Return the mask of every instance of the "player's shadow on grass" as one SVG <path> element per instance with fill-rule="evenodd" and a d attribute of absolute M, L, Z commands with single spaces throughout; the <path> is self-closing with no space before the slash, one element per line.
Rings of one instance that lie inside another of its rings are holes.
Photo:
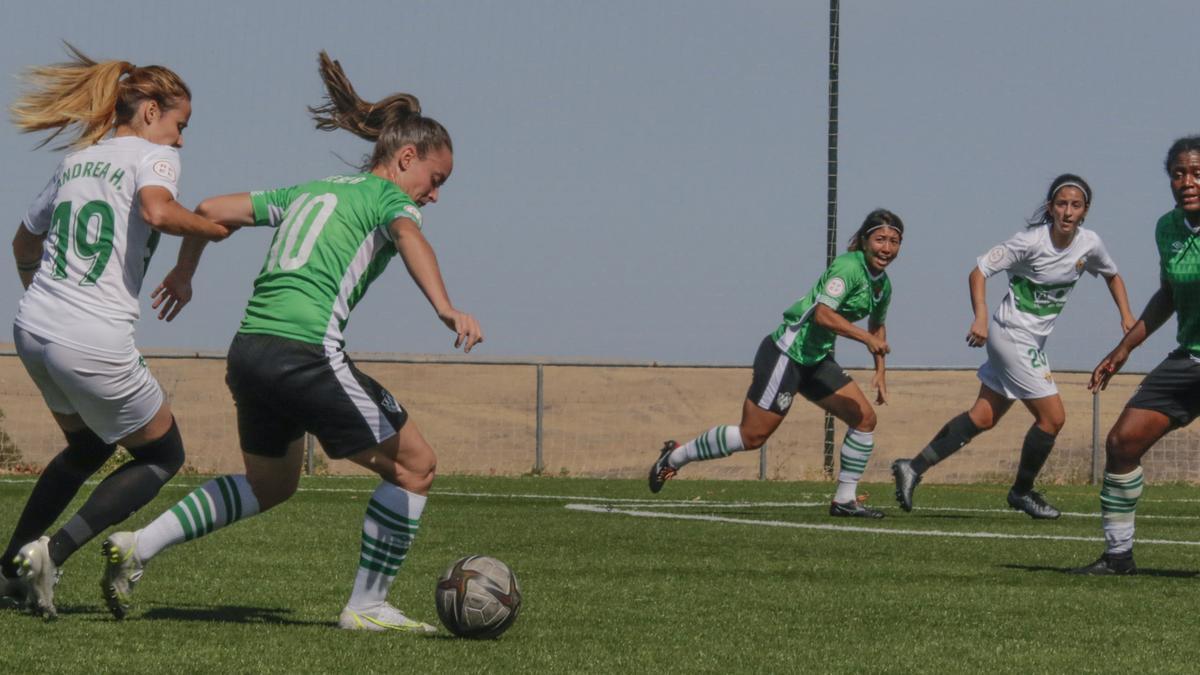
<path fill-rule="evenodd" d="M 1200 577 L 1200 571 L 1194 570 L 1178 570 L 1147 568 L 1138 566 L 1135 576 L 1171 578 L 1193 578 Z M 1033 572 L 1051 572 L 1063 574 L 1069 574 L 1077 567 L 1058 567 L 1031 565 L 1004 564 L 998 567 Z"/>
<path fill-rule="evenodd" d="M 221 605 L 219 606 L 200 606 L 182 607 L 176 606 L 151 608 L 139 617 L 145 620 L 162 620 L 231 623 L 253 623 L 296 626 L 328 626 L 334 623 L 329 621 L 314 621 L 291 619 L 288 615 L 292 613 L 292 609 Z"/>

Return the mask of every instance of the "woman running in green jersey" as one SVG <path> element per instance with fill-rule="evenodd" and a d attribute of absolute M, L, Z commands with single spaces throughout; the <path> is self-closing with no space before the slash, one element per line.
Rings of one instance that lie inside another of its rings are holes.
<path fill-rule="evenodd" d="M 278 505 L 295 493 L 301 471 L 304 432 L 313 433 L 331 458 L 344 458 L 378 473 L 383 480 L 370 498 L 362 529 L 361 554 L 350 598 L 339 619 L 340 628 L 434 632 L 432 625 L 410 619 L 387 602 L 387 594 L 417 532 L 435 470 L 436 455 L 399 402 L 377 382 L 356 368 L 344 351 L 343 332 L 352 310 L 397 252 L 440 319 L 456 336 L 455 345 L 468 352 L 484 338 L 477 320 L 451 305 L 433 250 L 422 234 L 422 207 L 434 203 L 453 168 L 452 140 L 441 124 L 423 115 L 417 97 L 398 93 L 372 104 L 358 97 L 339 63 L 320 53 L 320 74 L 329 94 L 325 105 L 310 109 L 320 130 L 344 129 L 375 143 L 374 152 L 358 174 L 335 176 L 282 189 L 227 195 L 203 201 L 197 210 L 221 223 L 239 226 L 261 225 L 277 228 L 239 330 L 228 352 L 226 380 L 236 404 L 246 474 L 219 477 L 201 486 L 144 529 L 114 534 L 105 544 L 106 566 L 103 591 L 110 610 L 119 618 L 128 611 L 130 590 L 147 562 L 166 547 L 195 538 Z M 199 241 L 179 254 L 186 278 L 198 259 Z"/>
<path fill-rule="evenodd" d="M 978 396 L 971 408 L 952 418 L 914 458 L 896 460 L 892 466 L 897 500 L 904 511 L 912 511 L 914 491 L 926 471 L 958 451 L 978 435 L 994 427 L 1011 407 L 1019 399 L 1035 418 L 1022 443 L 1016 478 L 1007 496 L 1008 505 L 1036 519 L 1057 519 L 1061 513 L 1033 488 L 1035 480 L 1051 452 L 1067 415 L 1043 349 L 1075 283 L 1086 273 L 1103 277 L 1120 315 L 1122 332 L 1128 331 L 1135 322 L 1129 306 L 1125 285 L 1098 233 L 1083 226 L 1092 202 L 1092 189 L 1082 177 L 1067 173 L 1053 179 L 1043 202 L 1025 228 L 978 258 L 968 280 L 974 318 L 965 340 L 971 347 L 986 347 L 987 359 L 976 374 L 981 383 Z M 989 320 L 986 301 L 986 279 L 1001 272 L 1007 273 L 1010 289 Z"/>
<path fill-rule="evenodd" d="M 833 359 L 832 352 L 837 335 L 862 342 L 874 357 L 875 373 L 872 380 L 877 404 L 887 403 L 885 356 L 891 351 L 886 341 L 885 320 L 892 287 L 885 271 L 898 255 L 905 227 L 900 218 L 889 210 L 872 210 L 853 237 L 846 253 L 834 259 L 807 295 L 784 312 L 782 324 L 761 342 L 754 361 L 752 382 L 743 405 L 741 421 L 738 426 L 717 426 L 682 446 L 669 439 L 649 472 L 649 489 L 655 493 L 688 462 L 728 456 L 734 452 L 761 448 L 785 418 L 797 392 L 849 426 L 841 449 L 838 486 L 829 511 L 831 516 L 882 518 L 883 512 L 866 507 L 857 497 L 856 489 L 874 447 L 873 432 L 878 418 L 860 388 Z M 868 317 L 867 331 L 853 324 Z"/>
<path fill-rule="evenodd" d="M 1111 352 L 1095 367 L 1088 387 L 1094 391 L 1105 389 L 1112 375 L 1119 371 L 1133 350 L 1142 343 L 1174 313 L 1177 319 L 1177 347 L 1143 379 L 1106 438 L 1106 466 L 1100 498 L 1106 550 L 1097 561 L 1074 571 L 1094 575 L 1131 574 L 1137 571 L 1132 554 L 1136 506 L 1143 489 L 1142 456 L 1168 432 L 1188 425 L 1200 412 L 1200 135 L 1176 140 L 1168 151 L 1165 166 L 1176 207 L 1158 219 L 1154 235 L 1159 253 L 1160 287 L 1151 298 L 1138 321 Z"/>
<path fill-rule="evenodd" d="M 64 132 L 79 132 L 54 173 L 23 218 L 13 240 L 13 253 L 24 291 L 12 329 L 16 351 L 66 438 L 67 446 L 46 465 L 30 495 L 0 559 L 0 595 L 25 600 L 34 612 L 54 616 L 54 589 L 63 564 L 84 544 L 150 502 L 184 463 L 183 442 L 167 399 L 136 347 L 133 334 L 141 311 L 139 296 L 149 262 L 162 233 L 225 238 L 230 229 L 196 215 L 177 201 L 181 169 L 179 149 L 191 114 L 191 91 L 178 75 L 164 66 L 138 66 L 122 60 L 95 61 L 69 45 L 70 61 L 32 68 L 25 74 L 29 87 L 12 105 L 13 121 L 21 132 L 49 132 L 44 145 Z M 115 452 L 121 444 L 133 458 L 103 478 L 79 510 L 58 531 L 48 532 L 82 487 Z"/>

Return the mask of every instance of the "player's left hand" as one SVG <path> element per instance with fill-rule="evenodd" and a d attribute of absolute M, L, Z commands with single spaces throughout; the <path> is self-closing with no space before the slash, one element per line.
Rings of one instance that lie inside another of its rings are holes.
<path fill-rule="evenodd" d="M 872 379 L 872 385 L 876 390 L 876 398 L 875 403 L 878 405 L 886 405 L 888 401 L 888 395 L 886 381 L 886 377 L 884 372 L 876 372 Z"/>
<path fill-rule="evenodd" d="M 152 308 L 158 310 L 157 318 L 161 320 L 172 321 L 192 298 L 191 274 L 181 271 L 177 268 L 173 268 L 151 294 L 153 299 Z"/>

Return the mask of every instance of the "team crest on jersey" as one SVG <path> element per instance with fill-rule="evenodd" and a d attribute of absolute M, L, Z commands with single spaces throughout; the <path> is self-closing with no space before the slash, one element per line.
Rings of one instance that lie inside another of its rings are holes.
<path fill-rule="evenodd" d="M 999 245 L 992 248 L 987 254 L 987 259 L 989 263 L 995 264 L 1000 262 L 1004 259 L 1006 252 L 1005 246 Z"/>
<path fill-rule="evenodd" d="M 1177 253 L 1183 250 L 1185 246 L 1184 242 L 1180 241 L 1176 241 L 1171 244 L 1172 251 Z"/>
<path fill-rule="evenodd" d="M 828 280 L 824 288 L 825 294 L 832 298 L 838 298 L 842 296 L 847 288 L 844 280 L 838 277 L 835 277 Z"/>
<path fill-rule="evenodd" d="M 1086 263 L 1086 257 L 1081 257 L 1075 264 L 1076 273 L 1082 273 Z"/>
<path fill-rule="evenodd" d="M 390 393 L 384 392 L 383 396 L 380 402 L 380 406 L 386 410 L 393 413 L 398 414 L 402 411 L 398 403 Z"/>
<path fill-rule="evenodd" d="M 409 218 L 415 222 L 418 226 L 422 226 L 422 215 L 417 207 L 411 204 L 409 205 L 405 205 L 402 210 L 407 214 Z"/>
<path fill-rule="evenodd" d="M 790 406 L 793 399 L 793 394 L 786 392 L 781 392 L 777 397 L 777 405 L 780 410 L 786 411 Z"/>
<path fill-rule="evenodd" d="M 172 182 L 176 182 L 176 172 L 174 166 L 169 162 L 165 160 L 159 160 L 153 164 L 152 168 L 153 172 L 163 178 Z"/>

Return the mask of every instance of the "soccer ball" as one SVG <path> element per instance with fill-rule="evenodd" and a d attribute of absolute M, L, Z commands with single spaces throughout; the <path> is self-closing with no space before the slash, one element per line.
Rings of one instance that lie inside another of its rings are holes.
<path fill-rule="evenodd" d="M 516 620 L 521 604 L 521 591 L 515 574 L 503 562 L 487 556 L 468 556 L 454 562 L 440 578 L 436 588 L 436 604 L 438 615 L 447 629 L 457 636 L 473 638 L 496 638 L 509 628 Z"/>

